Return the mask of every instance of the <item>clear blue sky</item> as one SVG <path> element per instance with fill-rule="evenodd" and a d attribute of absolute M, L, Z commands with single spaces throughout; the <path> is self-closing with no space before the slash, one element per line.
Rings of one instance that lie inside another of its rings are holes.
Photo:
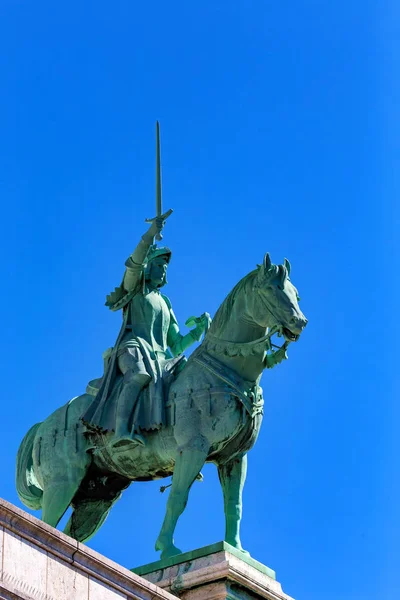
<path fill-rule="evenodd" d="M 398 112 L 399 18 L 394 2 L 308 0 L 276 3 L 265 0 L 147 2 L 70 0 L 66 2 L 0 0 L 0 160 L 2 293 L 1 304 L 2 473 L 0 495 L 21 507 L 14 488 L 14 463 L 19 442 L 29 427 L 84 390 L 88 380 L 101 374 L 101 352 L 115 342 L 120 316 L 104 308 L 105 295 L 120 282 L 124 262 L 145 229 L 144 219 L 154 214 L 154 122 L 161 121 L 164 204 L 175 209 L 165 229 L 165 241 L 174 249 L 167 291 L 182 326 L 189 315 L 215 311 L 232 286 L 270 251 L 274 262 L 289 257 L 309 325 L 298 345 L 291 344 L 289 361 L 264 375 L 265 417 L 258 443 L 249 456 L 249 473 L 244 497 L 243 543 L 255 558 L 275 569 L 285 591 L 299 600 L 381 600 L 398 597 L 399 482 L 398 408 L 393 381 L 397 300 L 399 292 L 395 231 L 398 196 Z M 129 568 L 155 560 L 154 542 L 163 518 L 166 499 L 156 483 L 131 485 L 90 546 Z M 204 469 L 205 481 L 194 485 L 187 509 L 177 528 L 176 541 L 185 551 L 223 539 L 223 503 L 214 467 Z"/>

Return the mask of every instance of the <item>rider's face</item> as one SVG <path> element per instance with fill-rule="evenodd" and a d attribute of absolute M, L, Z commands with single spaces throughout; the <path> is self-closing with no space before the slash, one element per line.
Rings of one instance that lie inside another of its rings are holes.
<path fill-rule="evenodd" d="M 161 286 L 164 282 L 168 265 L 168 260 L 166 256 L 160 256 L 151 261 L 150 278 L 151 283 L 155 286 Z"/>

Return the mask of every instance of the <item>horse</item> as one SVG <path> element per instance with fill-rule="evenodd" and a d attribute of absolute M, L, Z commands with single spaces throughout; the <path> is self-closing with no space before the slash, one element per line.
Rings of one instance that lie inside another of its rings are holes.
<path fill-rule="evenodd" d="M 190 489 L 206 462 L 213 462 L 217 467 L 224 498 L 225 526 L 225 541 L 244 553 L 240 539 L 240 524 L 242 513 L 242 492 L 246 477 L 247 453 L 256 441 L 262 421 L 262 392 L 259 383 L 263 370 L 286 358 L 286 349 L 291 342 L 297 341 L 307 322 L 299 307 L 297 291 L 290 279 L 290 263 L 285 259 L 283 264 L 273 265 L 267 252 L 262 264 L 239 281 L 220 306 L 203 341 L 189 357 L 184 367 L 170 384 L 165 404 L 166 426 L 157 431 L 143 432 L 146 444 L 116 448 L 110 443 L 111 433 L 98 432 L 88 435 L 81 418 L 93 397 L 87 393 L 74 398 L 43 421 L 34 425 L 24 437 L 18 450 L 16 484 L 19 497 L 22 503 L 34 510 L 42 509 L 42 520 L 55 528 L 70 505 L 72 513 L 64 531 L 78 541 L 85 542 L 93 536 L 103 523 L 114 503 L 133 481 L 148 481 L 173 476 L 164 520 L 155 546 L 163 559 L 181 552 L 174 542 L 174 530 L 187 502 Z M 285 339 L 283 346 L 276 352 L 271 340 L 276 333 Z"/>

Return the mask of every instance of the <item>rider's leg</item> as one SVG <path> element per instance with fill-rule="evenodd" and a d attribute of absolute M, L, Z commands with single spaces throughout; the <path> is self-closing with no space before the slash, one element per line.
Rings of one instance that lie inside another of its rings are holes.
<path fill-rule="evenodd" d="M 125 351 L 118 359 L 118 365 L 124 376 L 122 388 L 118 398 L 116 416 L 116 420 L 115 437 L 113 445 L 121 445 L 132 442 L 144 444 L 144 439 L 139 434 L 134 432 L 134 423 L 132 423 L 132 415 L 136 406 L 139 395 L 141 391 L 150 381 L 151 377 L 147 372 L 139 349 L 133 348 Z"/>

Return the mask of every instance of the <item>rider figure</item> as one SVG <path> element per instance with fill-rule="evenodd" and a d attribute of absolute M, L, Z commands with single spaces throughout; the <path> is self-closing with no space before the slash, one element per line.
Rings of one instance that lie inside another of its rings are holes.
<path fill-rule="evenodd" d="M 196 327 L 184 336 L 180 335 L 178 324 L 168 298 L 160 293 L 160 288 L 167 284 L 166 274 L 171 256 L 170 248 L 154 246 L 154 237 L 161 232 L 171 211 L 154 220 L 132 254 L 125 263 L 126 269 L 121 286 L 107 297 L 106 305 L 113 311 L 123 309 L 123 324 L 115 346 L 112 351 L 100 389 L 85 415 L 84 419 L 89 431 L 94 429 L 106 431 L 111 429 L 115 431 L 113 445 L 144 444 L 144 439 L 140 433 L 140 429 L 152 429 L 161 426 L 161 406 L 163 402 L 163 374 L 166 370 L 173 370 L 174 364 L 180 360 L 175 358 L 201 337 L 209 322 L 209 316 L 206 312 L 202 317 L 196 320 Z M 117 370 L 124 376 L 118 393 L 111 391 Z M 139 401 L 139 394 L 150 383 L 150 398 Z M 152 402 L 152 408 L 145 405 Z"/>

